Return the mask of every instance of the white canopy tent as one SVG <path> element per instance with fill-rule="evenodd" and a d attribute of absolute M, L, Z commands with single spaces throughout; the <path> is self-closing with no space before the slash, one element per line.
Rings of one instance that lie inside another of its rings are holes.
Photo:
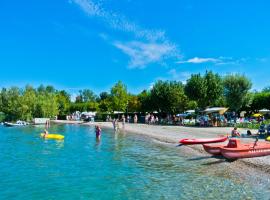
<path fill-rule="evenodd" d="M 191 115 L 195 113 L 195 110 L 188 110 L 183 113 L 175 115 L 178 117 L 185 117 Z"/>
<path fill-rule="evenodd" d="M 81 115 L 88 116 L 96 116 L 96 112 L 82 112 Z"/>
<path fill-rule="evenodd" d="M 270 113 L 270 110 L 266 109 L 262 109 L 258 111 L 260 112 L 258 113 L 265 114 Z"/>
<path fill-rule="evenodd" d="M 228 109 L 229 108 L 221 107 L 211 107 L 213 108 L 208 108 L 205 110 L 203 111 L 207 114 L 214 113 L 224 114 Z"/>
<path fill-rule="evenodd" d="M 195 113 L 195 110 L 188 110 L 186 111 L 184 112 L 186 113 Z"/>
<path fill-rule="evenodd" d="M 120 111 L 114 111 L 113 114 L 124 114 L 124 112 Z"/>

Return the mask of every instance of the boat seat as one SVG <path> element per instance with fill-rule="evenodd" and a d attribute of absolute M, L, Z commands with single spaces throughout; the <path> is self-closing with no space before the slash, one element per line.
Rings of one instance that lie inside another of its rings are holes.
<path fill-rule="evenodd" d="M 230 139 L 228 144 L 227 147 L 228 148 L 237 148 L 241 146 L 240 140 L 238 139 L 233 138 L 231 139 Z"/>

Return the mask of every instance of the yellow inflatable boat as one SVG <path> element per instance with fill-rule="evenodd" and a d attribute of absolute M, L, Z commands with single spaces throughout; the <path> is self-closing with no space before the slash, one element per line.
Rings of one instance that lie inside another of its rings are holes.
<path fill-rule="evenodd" d="M 64 136 L 59 134 L 48 134 L 45 138 L 46 139 L 55 139 L 60 140 L 64 139 Z M 41 133 L 40 136 L 44 138 L 44 137 L 44 133 Z"/>

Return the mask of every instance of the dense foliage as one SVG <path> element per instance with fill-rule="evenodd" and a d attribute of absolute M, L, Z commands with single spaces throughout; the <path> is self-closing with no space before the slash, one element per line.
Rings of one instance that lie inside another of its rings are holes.
<path fill-rule="evenodd" d="M 184 87 L 182 83 L 183 82 L 169 81 L 160 81 L 156 82 L 152 89 L 150 95 L 151 93 L 152 102 L 155 110 L 162 113 L 170 113 L 174 114 L 182 112 L 187 108 L 187 97 L 184 92 Z"/>
<path fill-rule="evenodd" d="M 197 103 L 200 108 L 204 108 L 207 106 L 216 106 L 222 97 L 223 88 L 222 84 L 222 80 L 220 76 L 209 71 L 210 72 L 206 72 L 204 76 L 199 75 L 201 74 L 196 74 L 192 75 L 190 79 L 187 80 L 187 83 L 185 87 L 185 92 L 189 99 L 197 102 Z"/>
<path fill-rule="evenodd" d="M 6 88 L 2 88 L 0 95 L 0 121 L 14 121 L 19 119 L 29 121 L 36 117 L 47 117 L 52 118 L 56 117 L 64 119 L 68 115 L 76 111 L 95 111 L 99 113 L 112 113 L 113 111 L 130 112 L 152 112 L 156 111 L 165 114 L 176 114 L 189 109 L 204 109 L 209 106 L 227 106 L 232 111 L 238 112 L 244 110 L 251 112 L 256 112 L 263 108 L 270 109 L 270 87 L 266 87 L 262 92 L 250 92 L 252 84 L 248 78 L 242 75 L 228 75 L 223 77 L 210 71 L 203 75 L 199 74 L 192 74 L 185 85 L 181 82 L 173 81 L 157 81 L 151 89 L 143 91 L 137 95 L 128 93 L 127 87 L 120 81 L 113 86 L 109 92 L 101 92 L 98 96 L 91 90 L 87 89 L 79 91 L 77 96 L 72 102 L 70 93 L 63 90 L 59 91 L 51 86 L 41 86 L 34 88 L 29 85 L 22 89 L 16 87 Z"/>
<path fill-rule="evenodd" d="M 227 106 L 231 108 L 232 110 L 239 111 L 243 106 L 247 106 L 249 105 L 244 105 L 246 101 L 247 102 L 249 101 L 245 100 L 249 97 L 248 94 L 249 90 L 251 89 L 252 85 L 251 81 L 246 78 L 245 76 L 241 75 L 227 75 L 224 79 L 223 81 L 224 85 L 224 95 L 226 100 Z"/>

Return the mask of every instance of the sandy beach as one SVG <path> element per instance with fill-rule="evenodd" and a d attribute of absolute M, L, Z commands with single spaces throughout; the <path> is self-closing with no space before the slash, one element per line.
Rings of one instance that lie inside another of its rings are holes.
<path fill-rule="evenodd" d="M 223 164 L 228 170 L 235 173 L 239 176 L 250 181 L 257 181 L 253 184 L 258 183 L 265 184 L 270 182 L 270 161 L 269 156 L 263 157 L 252 158 L 242 159 L 232 162 L 228 162 L 221 158 L 216 158 L 206 153 L 203 149 L 202 145 L 198 145 L 186 146 L 177 147 L 179 140 L 185 138 L 207 138 L 216 137 L 229 134 L 232 128 L 208 127 L 204 128 L 196 127 L 170 126 L 147 125 L 145 124 L 125 124 L 124 130 L 120 122 L 120 131 L 125 131 L 126 134 L 137 134 L 142 135 L 165 145 L 169 145 L 173 148 L 179 148 L 185 155 L 189 155 L 193 159 L 206 159 L 210 165 L 215 165 L 218 167 Z M 104 128 L 112 129 L 112 122 L 100 122 L 90 123 L 59 121 L 53 121 L 53 123 L 63 124 L 76 124 L 87 125 L 91 126 L 98 125 Z M 244 138 L 246 139 L 241 139 L 242 142 L 247 142 L 254 141 L 254 139 L 248 139 Z M 245 129 L 238 130 L 242 133 L 246 133 Z"/>

